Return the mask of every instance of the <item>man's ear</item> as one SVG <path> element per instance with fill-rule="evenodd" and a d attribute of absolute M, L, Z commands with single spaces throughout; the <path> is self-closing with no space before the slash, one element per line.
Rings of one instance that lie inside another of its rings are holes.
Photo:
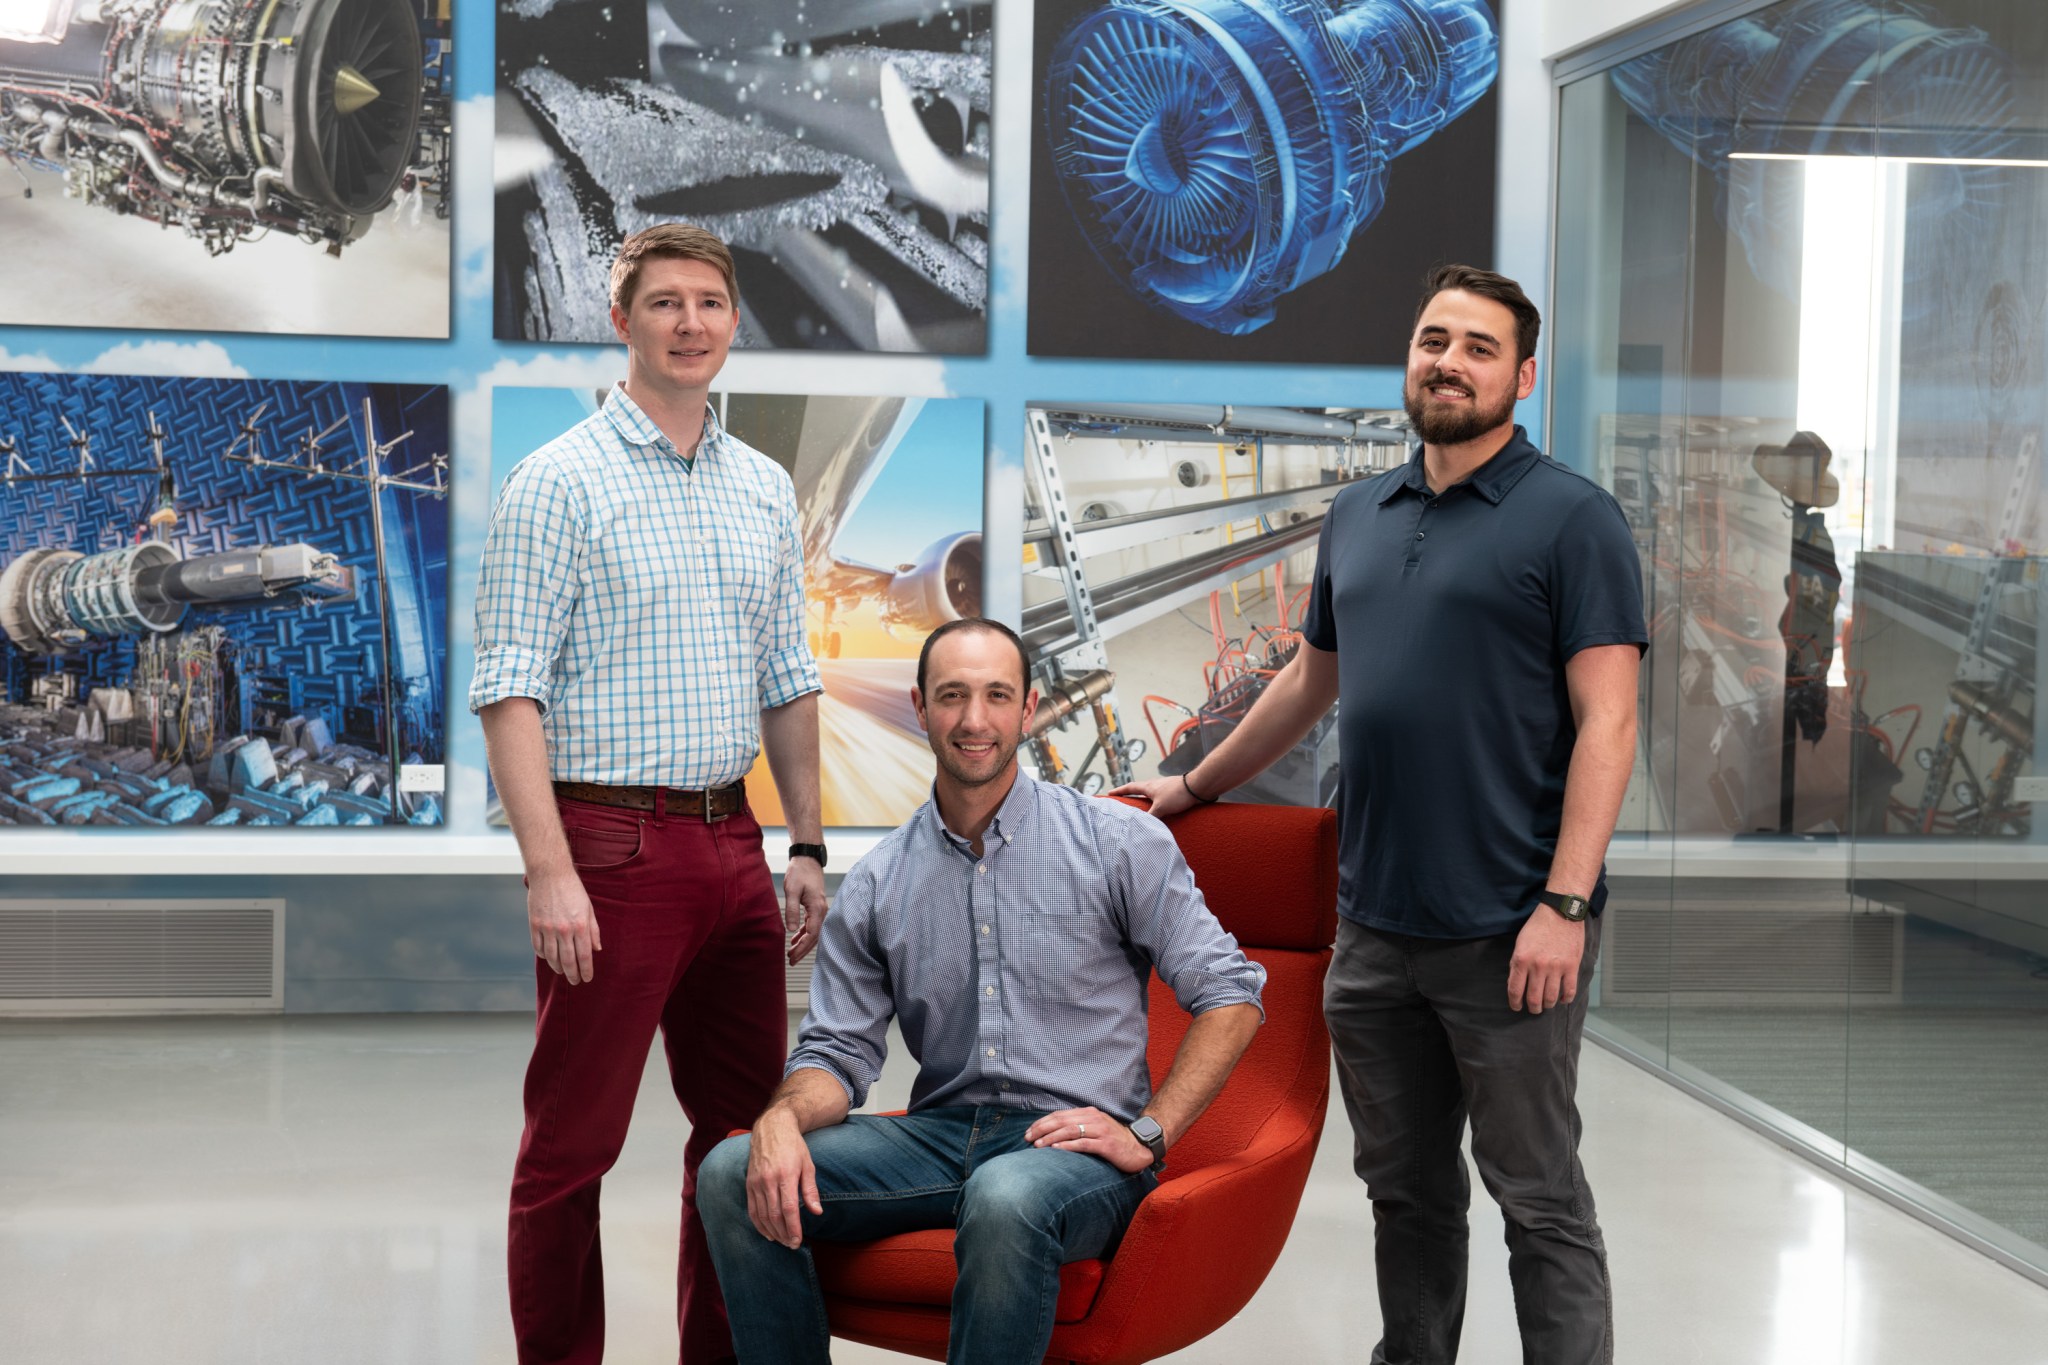
<path fill-rule="evenodd" d="M 1530 356 L 1519 365 L 1517 399 L 1527 399 L 1534 390 L 1537 374 L 1537 363 L 1534 356 Z"/>
<path fill-rule="evenodd" d="M 630 343 L 630 337 L 627 310 L 615 303 L 610 310 L 610 314 L 618 340 L 622 343 Z"/>
<path fill-rule="evenodd" d="M 1027 691 L 1022 710 L 1022 721 L 1020 729 L 1020 740 L 1028 738 L 1032 719 L 1038 706 L 1040 698 L 1037 689 Z"/>
<path fill-rule="evenodd" d="M 926 715 L 925 701 L 919 688 L 913 684 L 910 690 L 910 694 L 916 716 L 921 729 L 929 735 L 929 727 Z"/>

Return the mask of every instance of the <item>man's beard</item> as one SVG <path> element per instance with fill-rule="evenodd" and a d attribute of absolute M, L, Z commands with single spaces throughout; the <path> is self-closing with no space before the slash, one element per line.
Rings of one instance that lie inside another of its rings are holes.
<path fill-rule="evenodd" d="M 985 773 L 979 773 L 963 766 L 962 761 L 947 742 L 934 746 L 935 759 L 948 775 L 963 786 L 970 787 L 984 785 L 995 780 L 1008 770 L 1011 760 L 1023 741 L 1020 736 L 1016 741 L 1007 743 L 999 739 L 994 742 L 991 757 L 995 760 Z"/>
<path fill-rule="evenodd" d="M 1438 446 L 1457 445 L 1470 441 L 1496 429 L 1511 418 L 1516 402 L 1511 391 L 1495 406 L 1488 408 L 1478 405 L 1476 390 L 1465 384 L 1455 385 L 1474 395 L 1470 404 L 1449 408 L 1427 406 L 1428 388 L 1447 382 L 1433 375 L 1423 385 L 1413 386 L 1404 394 L 1404 408 L 1414 428 L 1425 444 Z"/>

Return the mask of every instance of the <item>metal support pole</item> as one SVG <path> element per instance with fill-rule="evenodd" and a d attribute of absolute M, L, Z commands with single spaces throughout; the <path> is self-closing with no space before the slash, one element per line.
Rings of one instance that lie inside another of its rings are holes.
<path fill-rule="evenodd" d="M 400 793 L 401 759 L 394 691 L 394 662 L 392 652 L 391 605 L 382 506 L 384 483 L 380 468 L 382 452 L 376 439 L 372 399 L 363 399 L 364 445 L 364 480 L 370 493 L 375 561 L 379 599 L 379 618 L 382 664 L 382 691 L 389 775 L 388 793 L 394 823 L 403 823 L 405 818 Z"/>

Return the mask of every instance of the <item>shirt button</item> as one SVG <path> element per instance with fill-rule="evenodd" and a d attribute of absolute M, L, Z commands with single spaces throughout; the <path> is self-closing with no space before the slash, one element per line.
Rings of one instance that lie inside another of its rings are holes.
<path fill-rule="evenodd" d="M 993 1047 L 986 1049 L 985 1055 L 990 1058 L 994 1058 L 996 1055 L 996 1051 Z"/>
<path fill-rule="evenodd" d="M 995 993 L 995 987 L 992 985 L 985 987 L 985 995 L 992 997 Z"/>
<path fill-rule="evenodd" d="M 999 1088 L 1003 1091 L 1009 1091 L 1011 1087 L 1010 1083 L 1006 1082 L 1002 1082 Z"/>
<path fill-rule="evenodd" d="M 985 937 L 991 933 L 991 926 L 984 924 L 981 928 L 981 932 Z"/>
<path fill-rule="evenodd" d="M 985 875 L 987 870 L 985 863 L 977 866 L 978 875 Z"/>
<path fill-rule="evenodd" d="M 1415 536 L 1416 541 L 1421 541 L 1425 539 L 1425 533 L 1421 531 L 1418 531 Z"/>

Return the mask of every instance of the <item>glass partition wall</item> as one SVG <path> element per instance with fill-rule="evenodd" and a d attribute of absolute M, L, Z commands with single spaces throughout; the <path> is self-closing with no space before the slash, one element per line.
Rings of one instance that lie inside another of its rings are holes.
<path fill-rule="evenodd" d="M 2048 1281 L 2048 768 L 2035 760 L 2048 732 L 2035 692 L 2043 653 L 2043 431 L 2048 395 L 2048 7 L 2037 0 L 1780 0 L 1779 4 L 1707 4 L 1662 25 L 1667 41 L 1628 43 L 1562 68 L 1549 448 L 1615 492 L 1641 548 L 1651 642 L 1643 674 L 1641 749 L 1610 866 L 1613 894 L 1591 1026 L 1596 1035 L 2022 1269 Z"/>

